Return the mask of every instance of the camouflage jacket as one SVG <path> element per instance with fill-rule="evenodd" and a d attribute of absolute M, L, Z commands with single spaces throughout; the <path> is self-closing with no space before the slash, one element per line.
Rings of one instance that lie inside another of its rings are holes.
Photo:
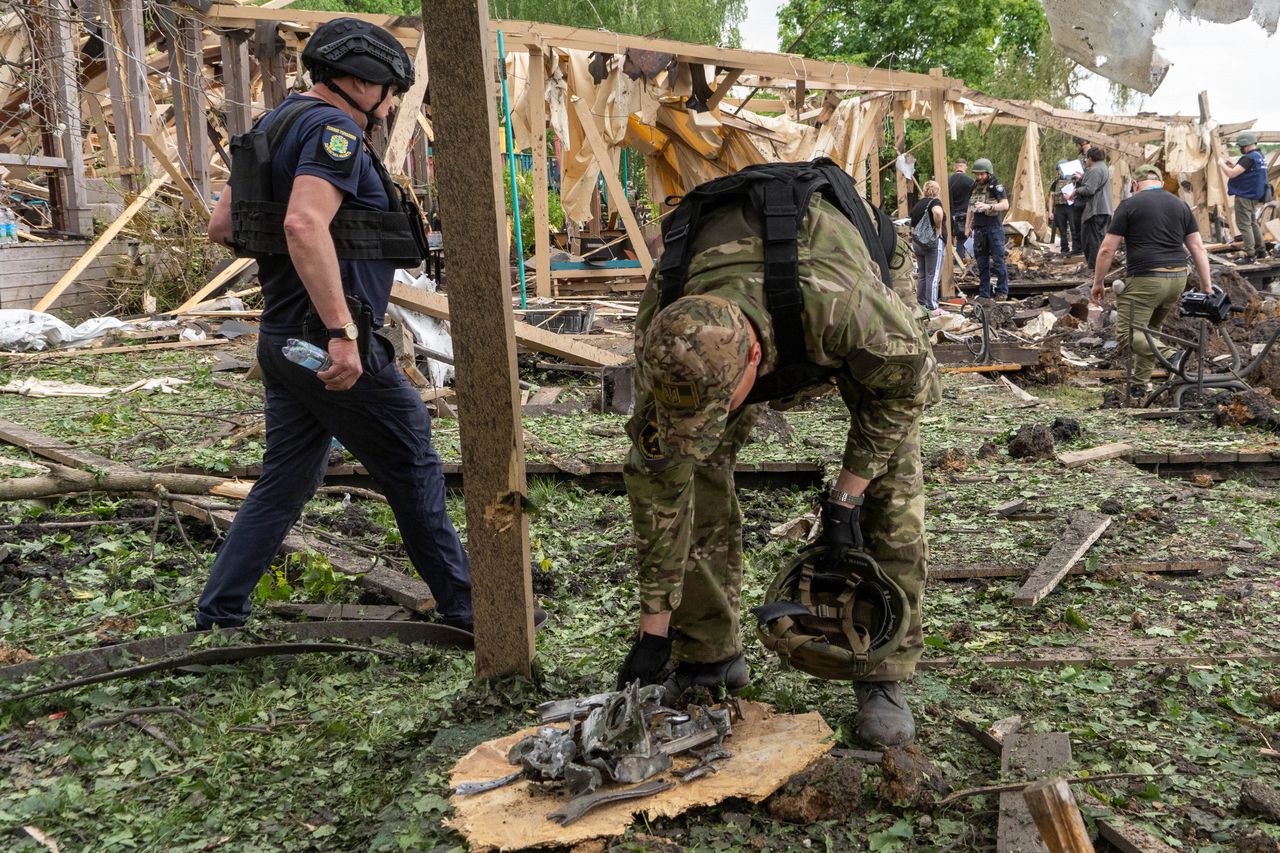
<path fill-rule="evenodd" d="M 896 293 L 883 286 L 876 267 L 856 230 L 835 207 L 816 196 L 798 234 L 799 274 L 804 296 L 804 326 L 808 359 L 824 366 L 840 368 L 835 380 L 846 397 L 864 400 L 851 414 L 851 424 L 842 461 L 844 469 L 871 480 L 883 473 L 888 460 L 924 407 L 940 398 L 940 387 L 922 310 L 915 304 L 909 253 L 901 239 L 890 263 Z M 762 376 L 776 367 L 777 353 L 763 288 L 763 246 L 758 223 L 751 209 L 731 206 L 711 214 L 699 231 L 684 290 L 684 294 L 714 294 L 736 302 L 757 329 L 763 351 Z M 640 304 L 635 331 L 638 347 L 659 304 L 655 270 Z M 636 375 L 636 412 L 642 416 L 652 402 L 643 375 Z M 897 294 L 910 294 L 907 302 Z"/>

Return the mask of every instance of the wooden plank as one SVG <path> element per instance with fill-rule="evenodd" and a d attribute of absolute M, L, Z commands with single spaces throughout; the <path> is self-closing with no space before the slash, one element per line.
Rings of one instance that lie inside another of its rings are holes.
<path fill-rule="evenodd" d="M 606 144 L 583 97 L 570 97 L 577 113 L 585 138 L 602 173 L 608 192 L 611 210 L 619 214 L 635 254 L 641 265 L 641 271 L 647 278 L 653 266 L 653 260 L 625 192 L 621 185 Z"/>
<path fill-rule="evenodd" d="M 715 110 L 719 105 L 744 72 L 743 68 L 730 68 L 726 72 L 719 85 L 708 100 L 706 106 L 708 110 Z"/>
<path fill-rule="evenodd" d="M 169 342 L 132 346 L 113 346 L 90 348 L 84 348 L 31 353 L 0 353 L 0 360 L 23 361 L 39 361 L 50 359 L 125 353 L 132 353 L 171 349 L 183 349 L 228 344 L 231 340 L 220 338 L 202 340 Z"/>
<path fill-rule="evenodd" d="M 207 299 L 213 293 L 248 270 L 250 266 L 255 265 L 256 261 L 250 258 L 237 258 L 171 313 L 181 314 L 191 311 Z"/>
<path fill-rule="evenodd" d="M 574 363 L 597 367 L 608 366 L 617 366 L 628 363 L 627 359 L 613 353 L 578 342 L 569 337 L 538 328 L 526 323 L 513 321 L 510 331 L 518 343 L 532 350 L 556 355 Z M 398 283 L 393 285 L 390 301 L 395 304 L 442 320 L 452 320 L 450 299 L 444 294 L 427 292 Z M 510 317 L 511 311 L 508 305 L 502 305 L 500 314 Z M 459 339 L 460 333 L 455 335 L 455 342 Z"/>
<path fill-rule="evenodd" d="M 1100 836 L 1121 853 L 1178 853 L 1173 848 L 1115 812 L 1108 815 L 1094 817 Z M 1092 808 L 1109 808 L 1099 800 L 1086 792 L 1082 792 L 1081 801 Z"/>
<path fill-rule="evenodd" d="M 906 96 L 900 93 L 893 98 L 892 105 L 892 110 L 895 156 L 907 151 L 905 139 L 905 110 Z M 897 167 L 896 160 L 892 167 L 894 172 L 898 219 L 909 216 L 910 208 L 908 195 L 909 189 L 909 184 L 905 176 Z"/>
<path fill-rule="evenodd" d="M 1028 608 L 1033 606 L 1051 592 L 1072 567 L 1111 524 L 1112 516 L 1079 510 L 1071 514 L 1061 539 L 1040 562 L 1015 594 L 1012 602 L 1016 607 Z"/>
<path fill-rule="evenodd" d="M 1031 734 L 1016 732 L 1005 736 L 1001 758 L 1001 776 L 1007 778 L 1034 779 L 1059 772 L 1072 763 L 1069 735 L 1060 732 Z M 1031 853 L 1035 851 L 1048 851 L 1020 791 L 1010 791 L 1000 794 L 997 845 L 997 853 Z"/>
<path fill-rule="evenodd" d="M 273 613 L 285 616 L 304 617 L 309 619 L 326 621 L 341 620 L 405 621 L 411 617 L 409 611 L 402 607 L 390 605 L 331 604 L 311 604 L 288 602 L 271 602 L 268 606 Z"/>
<path fill-rule="evenodd" d="M 34 310 L 40 312 L 46 311 L 56 302 L 58 298 L 124 228 L 169 179 L 168 175 L 163 175 L 153 180 L 107 229 L 99 236 L 83 255 L 35 305 Z"/>
<path fill-rule="evenodd" d="M 67 168 L 61 175 L 63 228 L 68 232 L 82 237 L 93 234 L 92 210 L 88 204 L 84 158 L 80 92 L 79 29 L 72 26 L 80 15 L 69 0 L 49 0 L 49 40 L 52 53 L 49 64 L 53 71 L 54 104 L 60 129 L 58 133 L 62 156 L 68 161 Z"/>
<path fill-rule="evenodd" d="M 1105 575 L 1124 573 L 1176 574 L 1187 573 L 1215 573 L 1225 568 L 1227 564 L 1224 560 L 1209 559 L 1205 560 L 1171 561 L 1138 561 L 1101 564 L 1095 572 Z M 1015 565 L 974 564 L 975 565 L 933 566 L 929 568 L 929 580 L 964 580 L 978 578 L 995 578 L 1020 577 L 1026 574 L 1026 569 Z M 1067 574 L 1076 575 L 1089 573 L 1084 566 L 1078 564 L 1071 567 Z"/>
<path fill-rule="evenodd" d="M 1130 454 L 1134 449 L 1131 444 L 1123 443 L 1109 443 L 1088 449 L 1060 454 L 1058 456 L 1058 461 L 1065 467 L 1072 468 L 1082 466 L 1091 462 L 1110 460 Z"/>
<path fill-rule="evenodd" d="M 193 210 L 207 223 L 210 217 L 210 212 L 206 201 L 187 179 L 168 155 L 162 143 L 156 139 L 154 134 L 142 134 L 141 138 L 156 160 L 169 177 L 178 188 Z"/>
<path fill-rule="evenodd" d="M 131 138 L 132 154 L 129 165 L 145 174 L 150 168 L 148 152 L 139 136 L 150 132 L 152 120 L 150 106 L 152 95 L 148 81 L 147 44 L 145 33 L 145 12 L 142 0 L 110 0 L 119 6 L 120 34 L 123 45 L 123 57 L 125 76 L 124 93 L 128 101 L 131 126 Z"/>
<path fill-rule="evenodd" d="M 180 53 L 180 65 L 185 101 L 188 107 L 184 115 L 176 118 L 187 127 L 187 144 L 182 161 L 198 196 L 203 200 L 210 196 L 210 141 L 207 129 L 206 100 L 206 82 L 204 74 L 203 28 L 200 22 L 190 17 L 180 17 L 178 21 L 177 43 Z"/>
<path fill-rule="evenodd" d="M 534 196 L 535 294 L 544 298 L 552 296 L 552 285 L 550 261 L 550 229 L 547 166 L 548 168 L 546 129 L 547 121 L 545 93 L 545 55 L 537 46 L 530 46 L 528 50 L 529 76 L 528 82 L 529 94 L 527 98 L 530 125 L 536 137 L 532 152 L 532 176 Z"/>
<path fill-rule="evenodd" d="M 428 85 L 428 67 L 425 46 L 425 40 L 420 38 L 413 54 L 415 71 L 414 83 L 401 99 L 394 122 L 389 134 L 383 160 L 388 172 L 393 176 L 404 174 L 406 161 L 416 124 L 415 117 L 420 114 L 424 96 Z"/>
<path fill-rule="evenodd" d="M 484 679 L 513 673 L 529 677 L 534 652 L 533 599 L 527 517 L 521 504 L 526 487 L 513 314 L 510 309 L 509 264 L 504 248 L 505 202 L 498 171 L 499 149 L 487 0 L 436 0 L 429 5 L 423 0 L 423 29 L 428 56 L 449 58 L 434 66 L 431 90 L 440 207 L 452 281 L 466 284 L 454 291 L 451 305 L 440 296 L 453 328 L 468 540 L 473 586 L 476 676 Z"/>
<path fill-rule="evenodd" d="M 997 364 L 973 365 L 965 365 L 943 364 L 938 368 L 942 373 L 980 373 L 1003 372 L 1014 372 L 1022 369 L 1023 365 L 1015 363 L 995 363 Z"/>
<path fill-rule="evenodd" d="M 930 90 L 930 115 L 932 150 L 934 169 L 934 179 L 943 184 L 948 178 L 947 124 L 945 120 L 946 91 L 941 85 L 936 85 Z M 954 296 L 956 292 L 954 281 L 954 260 L 952 251 L 945 251 L 939 289 L 941 297 L 946 298 Z M 951 247 L 953 241 L 951 235 L 952 208 L 949 190 L 940 194 L 944 215 L 944 226 L 947 230 L 946 246 Z M 937 81 L 942 77 L 942 69 L 934 67 L 930 71 L 930 76 Z"/>
<path fill-rule="evenodd" d="M 60 439 L 48 436 L 19 424 L 5 419 L 0 419 L 0 441 L 22 448 L 37 456 L 71 467 L 88 470 L 97 469 L 111 471 L 132 470 L 128 467 L 91 451 L 80 449 Z"/>
<path fill-rule="evenodd" d="M 1068 783 L 1061 779 L 1038 781 L 1022 791 L 1023 799 L 1035 822 L 1042 839 L 1051 853 L 1094 853 L 1094 848 L 1084 821 Z"/>
<path fill-rule="evenodd" d="M 1050 115 L 1044 111 L 986 95 L 967 88 L 963 94 L 964 98 L 973 102 L 1028 121 L 1088 140 L 1101 147 L 1116 151 L 1141 159 L 1145 159 L 1145 151 L 1142 145 L 1123 142 L 1084 123 Z"/>
<path fill-rule="evenodd" d="M 582 28 L 518 20 L 495 19 L 489 23 L 491 43 L 493 33 L 502 28 L 507 47 L 537 45 L 603 52 L 611 56 L 633 48 L 673 54 L 677 60 L 734 68 L 795 80 L 798 73 L 805 77 L 809 88 L 827 88 L 852 91 L 899 91 L 929 88 L 937 83 L 925 74 L 808 59 L 794 54 L 765 52 L 700 45 L 668 39 L 649 38 Z M 422 19 L 406 16 L 349 12 L 326 12 L 291 9 L 286 13 L 248 5 L 214 3 L 205 14 L 206 19 L 221 26 L 252 26 L 255 21 L 283 19 L 313 26 L 338 17 L 352 17 L 377 24 L 401 39 L 415 39 Z M 950 90 L 963 87 L 963 80 L 942 77 L 940 83 Z"/>
<path fill-rule="evenodd" d="M 248 46 L 248 34 L 240 30 L 231 30 L 221 35 L 220 44 L 223 78 L 224 111 L 228 135 L 232 137 L 247 132 L 252 125 L 252 95 L 250 83 L 251 71 Z"/>
<path fill-rule="evenodd" d="M 31 154 L 0 153 L 0 165 L 7 166 L 15 166 L 34 169 L 59 170 L 67 168 L 69 164 L 65 158 Z"/>

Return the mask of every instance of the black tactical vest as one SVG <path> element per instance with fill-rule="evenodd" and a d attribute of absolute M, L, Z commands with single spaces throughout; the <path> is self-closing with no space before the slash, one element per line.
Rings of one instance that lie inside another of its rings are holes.
<path fill-rule="evenodd" d="M 284 231 L 284 221 L 289 199 L 274 199 L 272 182 L 272 157 L 277 145 L 305 110 L 329 104 L 318 99 L 303 99 L 282 106 L 265 132 L 256 127 L 231 139 L 232 167 L 229 184 L 232 194 L 231 210 L 234 252 L 239 257 L 261 258 L 271 255 L 288 255 L 288 247 Z M 329 225 L 339 260 L 391 260 L 402 267 L 416 267 L 426 256 L 426 243 L 421 214 L 413 197 L 393 181 L 378 157 L 369 151 L 370 157 L 386 191 L 390 209 L 386 211 L 339 209 Z"/>
<path fill-rule="evenodd" d="M 883 211 L 862 201 L 850 176 L 826 156 L 807 162 L 751 165 L 734 174 L 702 184 L 682 197 L 677 208 L 668 216 L 663 228 L 664 250 L 659 265 L 660 309 L 682 297 L 695 238 L 704 216 L 724 204 L 748 204 L 757 212 L 763 224 L 764 254 L 764 289 L 778 353 L 776 369 L 757 379 L 745 402 L 749 404 L 786 398 L 831 379 L 840 369 L 819 365 L 808 359 L 803 328 L 803 294 L 799 282 L 797 234 L 814 192 L 820 193 L 856 227 L 880 273 L 883 284 L 891 289 L 888 259 L 894 254 L 897 237 L 891 220 Z M 877 221 L 873 223 L 867 209 L 873 210 Z"/>

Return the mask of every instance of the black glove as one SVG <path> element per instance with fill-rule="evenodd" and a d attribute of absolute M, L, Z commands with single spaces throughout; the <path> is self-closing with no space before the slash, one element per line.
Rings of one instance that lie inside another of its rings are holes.
<path fill-rule="evenodd" d="M 831 558 L 837 561 L 841 560 L 849 549 L 864 550 L 864 541 L 860 526 L 860 506 L 847 507 L 825 500 L 821 514 L 822 530 L 819 543 L 831 549 Z"/>
<path fill-rule="evenodd" d="M 671 652 L 672 640 L 669 636 L 664 637 L 643 633 L 632 647 L 624 661 L 618 676 L 617 689 L 622 690 L 638 678 L 642 686 L 655 683 L 669 660 Z"/>

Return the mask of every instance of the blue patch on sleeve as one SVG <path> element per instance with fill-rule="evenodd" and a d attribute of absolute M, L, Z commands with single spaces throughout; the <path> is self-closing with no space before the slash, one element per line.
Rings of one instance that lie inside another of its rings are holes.
<path fill-rule="evenodd" d="M 360 145 L 360 139 L 356 134 L 331 124 L 325 124 L 322 129 L 319 139 L 319 151 L 326 159 L 332 163 L 337 171 L 346 174 L 351 174 L 355 164 Z"/>

